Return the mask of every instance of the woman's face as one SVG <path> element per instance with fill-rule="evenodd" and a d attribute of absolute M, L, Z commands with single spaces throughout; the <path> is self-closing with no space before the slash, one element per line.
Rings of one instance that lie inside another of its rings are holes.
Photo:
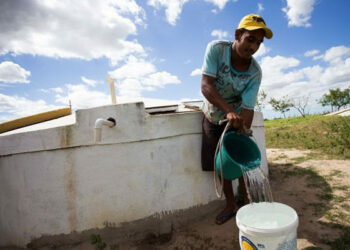
<path fill-rule="evenodd" d="M 248 30 L 241 32 L 243 31 L 237 31 L 241 33 L 236 35 L 236 41 L 237 45 L 236 49 L 237 53 L 241 58 L 246 59 L 250 59 L 255 52 L 259 49 L 260 45 L 263 41 L 264 37 L 264 32 L 261 28 L 257 30 L 249 31 Z"/>

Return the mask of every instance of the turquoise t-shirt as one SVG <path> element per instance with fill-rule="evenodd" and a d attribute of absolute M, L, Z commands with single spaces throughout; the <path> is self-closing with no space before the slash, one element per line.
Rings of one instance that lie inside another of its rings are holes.
<path fill-rule="evenodd" d="M 233 107 L 236 112 L 240 113 L 242 108 L 250 110 L 253 110 L 256 103 L 256 100 L 262 76 L 261 68 L 254 58 L 252 58 L 251 63 L 248 70 L 244 72 L 239 72 L 234 69 L 231 64 L 231 49 L 233 42 L 229 41 L 213 41 L 208 44 L 205 54 L 202 69 L 202 74 L 216 78 L 214 85 L 223 99 Z M 204 114 L 208 120 L 217 125 L 219 121 L 226 118 L 226 114 L 218 108 L 205 99 L 202 108 Z"/>

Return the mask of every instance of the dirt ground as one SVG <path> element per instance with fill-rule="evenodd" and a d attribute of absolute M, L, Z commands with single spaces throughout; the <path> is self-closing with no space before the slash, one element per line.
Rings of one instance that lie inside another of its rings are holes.
<path fill-rule="evenodd" d="M 277 149 L 267 149 L 270 177 L 270 183 L 273 195 L 274 201 L 283 203 L 292 207 L 297 211 L 299 218 L 299 225 L 297 235 L 297 241 L 298 249 L 310 250 L 325 249 L 332 249 L 325 243 L 334 241 L 342 235 L 344 228 L 350 229 L 350 160 L 337 160 L 317 159 L 307 156 L 313 152 L 308 151 Z M 128 249 L 141 250 L 155 250 L 159 249 L 170 250 L 210 249 L 214 250 L 227 249 L 239 249 L 238 236 L 239 232 L 234 219 L 220 226 L 216 225 L 214 221 L 216 213 L 188 226 L 174 230 L 171 234 L 158 237 L 150 235 L 147 239 L 141 241 L 124 243 L 118 242 L 108 242 L 105 249 L 116 250 Z M 84 242 L 78 245 L 67 247 L 59 247 L 54 249 L 84 250 L 97 249 L 91 242 Z M 39 248 L 45 250 L 51 248 Z"/>
<path fill-rule="evenodd" d="M 283 203 L 292 207 L 297 211 L 299 218 L 299 225 L 297 235 L 297 241 L 298 249 L 322 249 L 326 250 L 331 248 L 325 243 L 327 241 L 333 241 L 342 235 L 342 230 L 339 226 L 346 227 L 350 226 L 350 216 L 349 211 L 350 201 L 349 197 L 350 187 L 350 160 L 307 159 L 307 156 L 312 152 L 308 151 L 276 149 L 268 149 L 267 154 L 269 163 L 270 179 L 270 183 L 273 194 L 274 201 Z M 221 226 L 217 226 L 214 222 L 215 214 L 212 216 L 184 228 L 180 228 L 173 233 L 170 241 L 166 243 L 156 242 L 146 242 L 133 247 L 133 249 L 220 249 L 239 249 L 238 236 L 239 232 L 234 219 Z"/>

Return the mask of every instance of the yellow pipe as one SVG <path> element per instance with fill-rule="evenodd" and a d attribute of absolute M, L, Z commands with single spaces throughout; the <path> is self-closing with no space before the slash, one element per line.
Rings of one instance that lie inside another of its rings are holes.
<path fill-rule="evenodd" d="M 16 129 L 42 122 L 69 115 L 71 114 L 71 108 L 62 108 L 60 109 L 54 110 L 36 114 L 34 115 L 24 117 L 5 122 L 1 123 L 0 124 L 0 133 L 2 133 Z"/>

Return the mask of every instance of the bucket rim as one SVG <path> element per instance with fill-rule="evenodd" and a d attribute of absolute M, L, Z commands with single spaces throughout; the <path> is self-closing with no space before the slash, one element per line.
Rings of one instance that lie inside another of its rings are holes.
<path fill-rule="evenodd" d="M 226 142 L 225 139 L 229 136 L 233 135 L 242 140 L 242 138 L 244 138 L 243 140 L 249 141 L 249 142 L 255 149 L 258 155 L 258 158 L 251 164 L 255 166 L 256 167 L 249 168 L 238 162 L 234 159 L 228 154 L 227 155 L 228 158 L 233 162 L 238 165 L 246 171 L 248 171 L 257 168 L 261 163 L 261 153 L 259 148 L 256 142 L 248 136 L 244 134 L 240 134 L 235 131 L 229 131 L 225 133 L 223 140 L 222 146 L 227 152 L 227 148 L 225 142 Z"/>
<path fill-rule="evenodd" d="M 272 202 L 275 204 L 286 207 L 290 210 L 295 218 L 292 222 L 286 225 L 277 228 L 269 229 L 265 229 L 257 228 L 246 225 L 240 221 L 239 217 L 240 209 L 242 214 L 242 212 L 244 208 L 254 204 L 260 204 L 258 203 L 254 203 L 248 204 L 239 209 L 236 215 L 236 223 L 239 229 L 240 230 L 247 234 L 254 235 L 258 234 L 261 235 L 266 235 L 264 236 L 272 235 L 276 236 L 278 235 L 282 235 L 288 232 L 296 231 L 299 224 L 299 219 L 297 214 L 295 210 L 291 207 L 285 204 L 277 202 Z M 259 202 L 262 203 L 271 203 L 269 202 Z"/>

